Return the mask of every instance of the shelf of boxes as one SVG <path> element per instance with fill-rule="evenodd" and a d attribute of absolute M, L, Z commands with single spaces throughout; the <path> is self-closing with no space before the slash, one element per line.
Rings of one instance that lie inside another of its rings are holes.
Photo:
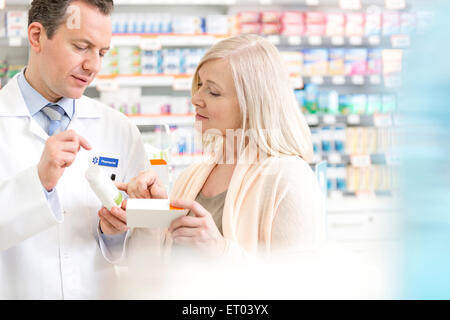
<path fill-rule="evenodd" d="M 359 11 L 342 10 L 339 4 L 346 1 L 330 0 L 301 0 L 294 4 L 287 0 L 210 1 L 202 0 L 193 1 L 181 0 L 156 1 L 138 0 L 115 0 L 117 7 L 113 16 L 113 33 L 110 54 L 115 48 L 126 53 L 116 52 L 120 57 L 115 68 L 102 68 L 102 72 L 89 87 L 96 88 L 101 98 L 114 91 L 106 103 L 127 114 L 131 120 L 144 131 L 146 126 L 155 127 L 167 124 L 174 130 L 192 135 L 190 131 L 194 122 L 193 111 L 184 101 L 177 101 L 184 92 L 188 101 L 193 69 L 206 49 L 228 35 L 242 33 L 258 33 L 276 45 L 287 59 L 294 89 L 306 89 L 312 85 L 319 87 L 321 91 L 331 90 L 337 93 L 339 102 L 332 107 L 319 101 L 315 110 L 298 102 L 312 131 L 338 127 L 386 129 L 396 124 L 391 105 L 382 106 L 373 102 L 373 95 L 391 94 L 402 84 L 398 76 L 401 70 L 401 51 L 410 47 L 415 30 L 421 29 L 427 16 L 411 14 L 408 10 L 384 10 L 391 1 L 379 0 L 348 1 L 362 4 Z M 335 173 L 345 167 L 349 174 L 367 178 L 371 171 L 382 170 L 381 178 L 385 179 L 384 167 L 393 167 L 399 162 L 388 149 L 378 150 L 333 150 L 316 152 L 314 161 L 327 160 L 333 175 L 333 183 L 337 184 L 341 173 Z M 156 68 L 155 55 L 193 49 L 197 51 L 184 69 L 170 56 L 171 68 Z M 174 156 L 176 167 L 181 168 L 199 159 L 194 150 L 177 142 L 180 154 Z M 27 47 L 26 34 L 19 33 L 7 38 L 0 32 L 0 47 Z M 331 189 L 333 194 L 354 194 L 384 190 L 357 186 L 346 180 L 347 190 L 338 193 Z M 29 5 L 29 0 L 9 0 L 6 4 L 16 11 L 18 5 Z M 187 12 L 170 8 L 187 5 L 199 5 Z M 368 5 L 376 5 L 382 10 L 378 13 L 368 10 Z M 155 10 L 140 10 L 141 6 L 153 6 Z M 388 61 L 384 63 L 384 52 L 390 53 Z M 366 96 L 366 107 L 362 107 L 362 95 Z M 149 93 L 168 97 L 148 97 Z M 346 99 L 350 101 L 349 106 L 344 105 Z M 132 8 L 120 8 L 136 6 L 134 13 Z M 129 106 L 120 106 L 125 101 Z M 202 12 L 202 6 L 209 8 Z M 326 6 L 326 13 L 320 12 Z M 288 10 L 278 10 L 284 7 Z"/>
<path fill-rule="evenodd" d="M 339 125 L 362 126 L 389 127 L 393 125 L 393 115 L 389 113 L 385 114 L 350 114 L 346 115 L 324 114 L 304 114 L 306 120 L 309 126 L 330 125 Z"/>
<path fill-rule="evenodd" d="M 381 36 L 377 35 L 367 36 L 291 36 L 269 35 L 265 36 L 270 42 L 277 46 L 284 47 L 300 48 L 311 47 L 372 47 L 395 48 L 407 48 L 411 45 L 410 36 L 407 34 L 396 34 L 388 36 Z M 182 47 L 211 46 L 223 39 L 230 36 L 230 34 L 190 34 L 126 34 L 115 34 L 112 38 L 111 42 L 112 46 L 137 46 L 143 49 L 152 50 L 157 50 L 163 47 Z"/>
<path fill-rule="evenodd" d="M 185 115 L 166 115 L 168 116 L 162 115 L 128 115 L 129 119 L 137 126 L 147 126 L 152 125 L 156 126 L 160 125 L 164 125 L 166 124 L 170 126 L 177 125 L 184 126 L 189 125 L 193 125 L 195 121 L 195 116 L 191 114 L 187 114 Z"/>
<path fill-rule="evenodd" d="M 143 50 L 158 50 L 164 47 L 208 47 L 229 36 L 230 35 L 219 35 L 197 34 L 166 34 L 162 35 L 154 34 L 116 34 L 112 37 L 111 44 L 113 46 L 136 46 Z"/>

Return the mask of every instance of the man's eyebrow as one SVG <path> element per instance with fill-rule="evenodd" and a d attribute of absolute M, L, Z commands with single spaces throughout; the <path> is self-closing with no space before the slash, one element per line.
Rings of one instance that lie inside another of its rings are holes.
<path fill-rule="evenodd" d="M 83 42 L 92 47 L 95 45 L 88 40 L 84 39 L 77 39 L 74 41 L 79 42 Z M 101 48 L 101 50 L 108 50 L 110 49 L 109 45 L 108 47 Z"/>

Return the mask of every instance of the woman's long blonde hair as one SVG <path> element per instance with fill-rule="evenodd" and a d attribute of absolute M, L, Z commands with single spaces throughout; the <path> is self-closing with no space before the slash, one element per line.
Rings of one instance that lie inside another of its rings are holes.
<path fill-rule="evenodd" d="M 264 38 L 256 35 L 240 35 L 222 40 L 210 48 L 200 61 L 194 74 L 192 85 L 192 97 L 199 91 L 199 77 L 198 72 L 205 62 L 216 59 L 227 59 L 231 69 L 242 117 L 242 133 L 249 132 L 250 138 L 254 140 L 258 148 L 269 156 L 290 155 L 298 155 L 308 162 L 312 161 L 313 151 L 310 130 L 296 100 L 286 66 L 277 48 Z M 208 144 L 214 144 L 219 137 L 215 136 L 204 140 Z"/>

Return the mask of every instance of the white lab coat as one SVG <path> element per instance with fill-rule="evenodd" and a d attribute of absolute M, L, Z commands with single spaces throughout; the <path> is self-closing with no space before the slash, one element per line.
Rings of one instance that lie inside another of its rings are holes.
<path fill-rule="evenodd" d="M 124 115 L 92 99 L 84 97 L 77 100 L 75 114 L 68 127 L 87 139 L 93 148 L 91 151 L 80 150 L 74 163 L 66 169 L 56 188 L 63 212 L 63 220 L 57 221 L 50 208 L 38 176 L 37 167 L 48 135 L 31 117 L 20 92 L 16 75 L 0 92 L 0 293 L 0 299 L 93 299 L 114 298 L 114 284 L 117 279 L 114 264 L 105 259 L 105 250 L 100 249 L 98 237 L 98 210 L 102 207 L 85 178 L 85 172 L 94 157 L 105 157 L 119 159 L 118 168 L 103 167 L 109 174 L 116 173 L 116 181 L 127 181 L 149 167 L 139 131 Z"/>

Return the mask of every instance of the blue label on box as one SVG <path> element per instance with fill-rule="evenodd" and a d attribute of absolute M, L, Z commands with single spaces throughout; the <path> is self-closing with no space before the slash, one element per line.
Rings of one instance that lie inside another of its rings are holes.
<path fill-rule="evenodd" d="M 114 167 L 118 167 L 118 164 L 119 160 L 117 159 L 104 157 L 100 157 L 99 160 L 98 165 L 103 166 Z"/>

